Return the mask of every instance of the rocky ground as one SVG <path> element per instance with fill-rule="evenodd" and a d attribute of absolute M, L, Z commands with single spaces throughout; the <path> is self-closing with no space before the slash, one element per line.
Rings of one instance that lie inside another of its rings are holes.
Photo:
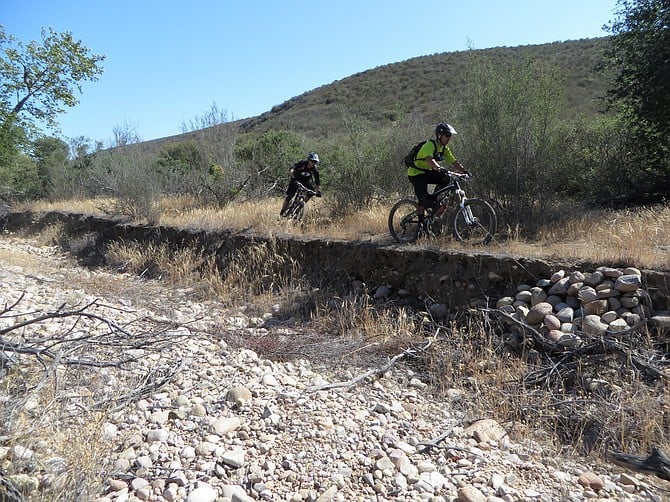
<path fill-rule="evenodd" d="M 244 311 L 194 301 L 192 292 L 122 275 L 84 269 L 52 247 L 44 247 L 6 234 L 0 238 L 0 338 L 2 419 L 0 429 L 0 500 L 191 501 L 457 501 L 666 500 L 670 495 L 666 481 L 576 455 L 515 432 L 513 425 L 497 423 L 494 416 L 473 420 L 464 415 L 457 390 L 437 398 L 420 376 L 400 361 L 381 375 L 375 374 L 383 363 L 377 358 L 355 363 L 345 350 L 336 358 L 295 358 L 284 362 L 265 359 L 248 348 L 233 348 L 229 340 L 298 339 L 303 327 L 276 319 L 271 312 L 255 318 Z"/>

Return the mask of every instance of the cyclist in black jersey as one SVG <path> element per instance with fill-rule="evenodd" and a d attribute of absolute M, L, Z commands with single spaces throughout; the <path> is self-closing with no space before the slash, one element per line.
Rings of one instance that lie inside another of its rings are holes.
<path fill-rule="evenodd" d="M 315 192 L 317 197 L 321 196 L 319 171 L 317 166 L 319 162 L 319 155 L 315 152 L 310 152 L 306 158 L 294 164 L 289 171 L 290 175 L 289 184 L 286 191 L 286 196 L 284 200 L 279 214 L 283 216 L 298 188 L 298 182 L 311 190 Z M 307 194 L 305 201 L 310 199 L 312 194 Z M 314 186 L 312 183 L 313 178 Z"/>

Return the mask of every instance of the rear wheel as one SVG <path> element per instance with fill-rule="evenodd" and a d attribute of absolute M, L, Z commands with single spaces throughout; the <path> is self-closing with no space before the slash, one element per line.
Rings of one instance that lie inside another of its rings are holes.
<path fill-rule="evenodd" d="M 408 199 L 402 199 L 393 206 L 389 214 L 388 221 L 389 232 L 396 242 L 403 243 L 407 243 L 416 241 L 419 235 L 421 226 L 419 221 L 417 209 L 418 205 L 415 201 Z"/>
<path fill-rule="evenodd" d="M 466 199 L 464 206 L 459 208 L 456 214 L 454 222 L 454 234 L 455 238 L 463 242 L 482 243 L 486 244 L 491 241 L 496 231 L 497 223 L 497 219 L 493 209 L 486 201 L 479 199 Z"/>

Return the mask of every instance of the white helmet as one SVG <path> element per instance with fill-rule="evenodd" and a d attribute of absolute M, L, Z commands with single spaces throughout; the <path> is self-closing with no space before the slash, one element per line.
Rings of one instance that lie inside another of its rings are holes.
<path fill-rule="evenodd" d="M 308 157 L 307 155 L 307 160 L 311 160 L 318 163 L 319 161 L 319 157 L 317 153 L 315 152 L 309 152 Z"/>
<path fill-rule="evenodd" d="M 443 134 L 450 136 L 457 134 L 456 130 L 449 124 L 447 123 L 441 123 L 436 126 L 436 131 L 435 129 L 436 136 L 439 136 Z"/>

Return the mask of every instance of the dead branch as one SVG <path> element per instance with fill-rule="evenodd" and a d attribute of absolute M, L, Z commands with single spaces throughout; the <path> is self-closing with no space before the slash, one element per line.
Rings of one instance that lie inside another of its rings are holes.
<path fill-rule="evenodd" d="M 547 365 L 528 374 L 524 380 L 526 384 L 536 385 L 549 380 L 553 377 L 563 379 L 588 365 L 595 366 L 607 364 L 612 356 L 625 365 L 630 365 L 646 377 L 659 380 L 667 378 L 667 374 L 654 361 L 660 360 L 655 353 L 644 354 L 639 347 L 633 347 L 632 343 L 624 343 L 619 338 L 624 335 L 634 334 L 637 330 L 631 329 L 616 335 L 594 336 L 582 331 L 574 333 L 582 342 L 576 346 L 568 346 L 564 344 L 550 341 L 537 329 L 503 311 L 485 308 L 486 312 L 494 314 L 517 327 L 523 336 L 529 336 L 533 342 L 536 349 L 540 350 L 548 361 Z M 557 355 L 561 357 L 556 361 L 552 358 Z"/>
<path fill-rule="evenodd" d="M 24 290 L 19 297 L 13 304 L 9 305 L 9 307 L 6 303 L 1 312 L 0 310 L 0 317 L 14 309 L 23 299 L 25 296 L 26 292 Z"/>
<path fill-rule="evenodd" d="M 517 326 L 520 330 L 522 335 L 530 334 L 533 341 L 541 348 L 548 352 L 558 349 L 564 350 L 563 346 L 555 343 L 545 337 L 536 329 L 522 321 L 519 320 L 507 313 L 500 310 L 488 309 L 482 309 L 483 312 L 492 313 Z"/>
<path fill-rule="evenodd" d="M 0 318 L 32 316 L 0 330 L 0 354 L 3 365 L 17 365 L 19 360 L 11 357 L 12 354 L 33 356 L 46 370 L 55 363 L 69 366 L 128 368 L 129 364 L 137 361 L 140 356 L 131 355 L 120 358 L 115 355 L 122 349 L 142 349 L 150 347 L 157 351 L 164 345 L 172 344 L 177 339 L 188 335 L 169 333 L 174 329 L 187 326 L 167 320 L 160 320 L 149 317 L 138 318 L 121 325 L 106 317 L 90 311 L 95 308 L 117 308 L 104 305 L 95 300 L 79 308 L 65 311 L 65 304 L 50 312 L 12 313 L 25 295 L 21 295 L 19 299 L 10 306 L 5 306 Z M 13 341 L 1 336 L 35 325 L 55 320 L 73 318 L 72 324 L 63 328 L 64 332 L 58 335 L 45 338 L 33 337 L 23 333 Z M 101 332 L 93 331 L 87 328 L 77 328 L 84 318 L 106 326 L 107 330 Z M 133 332 L 127 328 L 142 327 L 146 329 Z"/>
<path fill-rule="evenodd" d="M 130 404 L 135 402 L 157 392 L 173 380 L 176 376 L 185 366 L 185 361 L 173 361 L 171 364 L 152 369 L 141 378 L 140 385 L 121 396 L 113 398 L 100 400 L 93 404 L 90 408 L 91 411 L 95 411 L 108 408 L 109 404 L 112 402 L 116 403 L 110 411 L 117 411 L 126 407 Z"/>
<path fill-rule="evenodd" d="M 616 464 L 630 469 L 639 472 L 656 475 L 662 479 L 670 481 L 670 460 L 662 450 L 657 447 L 653 447 L 650 454 L 646 457 L 610 451 L 607 452 L 607 458 Z"/>
<path fill-rule="evenodd" d="M 318 386 L 309 387 L 304 391 L 309 393 L 338 388 L 345 388 L 352 387 L 365 380 L 385 373 L 391 369 L 398 361 L 408 356 L 413 356 L 419 351 L 424 351 L 429 348 L 433 340 L 429 340 L 424 346 L 419 349 L 413 349 L 409 348 L 391 358 L 386 364 L 378 368 L 375 368 L 354 378 L 344 382 L 331 383 Z"/>
<path fill-rule="evenodd" d="M 314 392 L 339 388 L 351 387 L 366 379 L 385 373 L 396 364 L 396 362 L 406 356 L 404 352 L 393 357 L 388 363 L 381 367 L 373 369 L 348 381 L 328 384 L 317 386 L 313 386 L 306 389 L 306 392 Z"/>
<path fill-rule="evenodd" d="M 416 445 L 418 453 L 422 453 L 430 450 L 434 448 L 440 448 L 439 443 L 448 437 L 451 433 L 453 429 L 449 429 L 449 430 L 432 440 L 421 442 Z"/>

